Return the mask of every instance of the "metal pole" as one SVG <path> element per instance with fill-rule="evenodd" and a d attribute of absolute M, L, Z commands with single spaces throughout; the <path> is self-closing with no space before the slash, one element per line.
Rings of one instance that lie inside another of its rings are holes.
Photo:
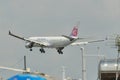
<path fill-rule="evenodd" d="M 66 80 L 65 71 L 65 67 L 63 65 L 62 70 L 62 74 L 63 80 Z"/>
<path fill-rule="evenodd" d="M 119 66 L 118 62 L 119 56 L 119 52 L 116 60 L 117 60 L 116 72 L 116 80 L 118 80 L 119 73 L 118 75 L 119 72 L 118 71 L 118 64 Z"/>
<path fill-rule="evenodd" d="M 100 47 L 97 47 L 98 53 L 98 63 L 99 63 L 101 59 L 99 55 Z"/>
<path fill-rule="evenodd" d="M 117 60 L 116 73 L 116 80 L 118 80 L 119 74 L 119 68 L 118 70 L 119 66 L 119 59 L 120 47 L 120 36 L 118 34 L 115 40 L 116 45 L 118 48 L 118 52 L 117 59 L 115 60 Z"/>
<path fill-rule="evenodd" d="M 119 66 L 119 52 L 118 50 L 117 60 L 116 58 L 117 62 L 116 71 L 116 80 L 118 80 L 119 74 L 119 68 L 118 70 Z M 118 47 L 119 47 L 119 46 L 118 45 Z"/>
<path fill-rule="evenodd" d="M 26 70 L 26 56 L 24 56 L 24 70 Z"/>
<path fill-rule="evenodd" d="M 82 80 L 86 80 L 86 65 L 85 56 L 84 49 L 85 48 L 81 47 L 82 57 Z"/>

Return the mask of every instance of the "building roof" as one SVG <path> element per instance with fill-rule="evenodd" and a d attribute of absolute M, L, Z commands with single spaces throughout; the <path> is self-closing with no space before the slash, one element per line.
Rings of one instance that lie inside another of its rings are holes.
<path fill-rule="evenodd" d="M 46 79 L 40 76 L 31 74 L 18 74 L 14 76 L 6 80 L 46 80 Z"/>
<path fill-rule="evenodd" d="M 99 71 L 102 72 L 112 72 L 110 71 L 114 72 L 118 70 L 120 70 L 120 60 L 119 58 L 117 62 L 117 59 L 103 59 L 105 60 L 101 60 L 99 66 Z"/>

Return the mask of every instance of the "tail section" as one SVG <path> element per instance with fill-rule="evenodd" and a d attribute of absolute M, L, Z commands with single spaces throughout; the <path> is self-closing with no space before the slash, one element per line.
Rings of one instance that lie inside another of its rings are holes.
<path fill-rule="evenodd" d="M 69 36 L 63 35 L 62 36 L 67 38 L 71 41 L 75 39 L 76 38 L 78 38 L 78 26 L 80 23 L 80 22 L 75 26 L 74 26 L 70 35 Z"/>
<path fill-rule="evenodd" d="M 78 28 L 79 27 L 75 26 L 72 31 L 71 36 L 76 37 L 77 37 L 78 33 Z"/>
<path fill-rule="evenodd" d="M 70 36 L 74 38 L 78 36 L 78 27 L 80 24 L 80 20 L 79 22 L 78 20 L 77 25 L 75 25 L 70 35 Z"/>

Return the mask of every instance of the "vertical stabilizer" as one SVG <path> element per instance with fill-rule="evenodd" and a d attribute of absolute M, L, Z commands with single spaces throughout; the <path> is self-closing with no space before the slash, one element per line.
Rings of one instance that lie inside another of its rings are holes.
<path fill-rule="evenodd" d="M 79 23 L 75 26 L 74 27 L 70 35 L 72 37 L 77 37 L 78 35 L 78 27 Z"/>

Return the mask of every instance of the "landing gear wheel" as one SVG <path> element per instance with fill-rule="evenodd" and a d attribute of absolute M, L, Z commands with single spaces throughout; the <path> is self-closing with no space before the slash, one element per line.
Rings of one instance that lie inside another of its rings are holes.
<path fill-rule="evenodd" d="M 32 51 L 32 48 L 30 48 L 30 51 Z"/>
<path fill-rule="evenodd" d="M 62 54 L 64 53 L 60 50 L 58 50 L 56 51 L 60 54 Z"/>
<path fill-rule="evenodd" d="M 42 53 L 45 53 L 45 50 L 44 49 L 40 49 L 41 54 Z"/>

